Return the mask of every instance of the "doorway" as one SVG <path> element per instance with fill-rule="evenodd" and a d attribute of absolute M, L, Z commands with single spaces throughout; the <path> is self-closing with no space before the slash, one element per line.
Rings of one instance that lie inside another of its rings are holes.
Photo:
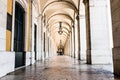
<path fill-rule="evenodd" d="M 25 36 L 24 38 L 25 30 L 25 12 L 21 5 L 20 4 L 16 2 L 15 7 L 15 19 L 14 34 L 14 44 L 15 58 L 15 68 L 17 68 L 25 65 L 25 59 L 24 44 L 24 40 Z"/>

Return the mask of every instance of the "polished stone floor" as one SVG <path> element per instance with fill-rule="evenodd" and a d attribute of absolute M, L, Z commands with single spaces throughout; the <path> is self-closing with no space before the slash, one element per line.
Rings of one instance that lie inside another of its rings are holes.
<path fill-rule="evenodd" d="M 0 79 L 1 80 L 120 80 L 120 78 L 114 76 L 110 70 L 111 66 L 109 65 L 86 65 L 83 61 L 79 61 L 69 57 L 65 56 L 56 56 L 58 57 L 51 58 L 47 60 L 43 61 L 38 61 L 35 65 L 26 67 L 26 68 L 21 69 L 9 74 L 6 76 Z"/>

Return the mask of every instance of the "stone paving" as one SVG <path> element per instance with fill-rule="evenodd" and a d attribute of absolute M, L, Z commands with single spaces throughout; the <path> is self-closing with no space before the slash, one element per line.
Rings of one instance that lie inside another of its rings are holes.
<path fill-rule="evenodd" d="M 0 79 L 1 80 L 120 80 L 120 78 L 114 76 L 110 70 L 106 70 L 109 68 L 106 68 L 111 66 L 109 65 L 88 65 L 83 62 L 84 61 L 79 61 L 69 57 L 65 56 L 56 56 L 58 57 L 51 58 L 44 61 L 38 61 L 35 65 L 26 67 L 27 68 L 23 68 L 11 73 L 4 77 Z"/>

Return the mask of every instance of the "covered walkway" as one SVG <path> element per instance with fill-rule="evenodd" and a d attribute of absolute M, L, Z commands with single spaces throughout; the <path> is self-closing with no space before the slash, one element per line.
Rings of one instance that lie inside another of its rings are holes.
<path fill-rule="evenodd" d="M 11 73 L 4 77 L 0 79 L 1 80 L 120 80 L 120 79 L 116 78 L 114 78 L 114 76 L 110 70 L 111 70 L 110 67 L 112 65 L 86 65 L 84 61 L 79 61 L 74 59 L 70 57 L 64 56 L 56 56 L 58 57 L 53 57 L 44 61 L 38 61 L 35 65 L 29 66 L 19 70 L 14 71 L 16 72 Z"/>
<path fill-rule="evenodd" d="M 120 80 L 119 78 L 114 78 L 114 76 L 120 76 L 120 0 L 0 0 L 0 6 L 1 4 L 0 11 L 0 80 Z"/>

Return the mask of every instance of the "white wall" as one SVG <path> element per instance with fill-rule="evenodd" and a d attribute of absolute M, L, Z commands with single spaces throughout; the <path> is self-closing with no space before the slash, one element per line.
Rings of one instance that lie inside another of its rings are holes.
<path fill-rule="evenodd" d="M 108 14 L 107 10 L 108 12 L 108 7 L 107 0 L 90 0 L 90 19 L 91 35 L 91 45 L 92 51 L 91 49 L 92 57 L 92 63 L 95 64 L 102 64 L 100 63 L 105 64 L 103 63 L 107 64 L 112 63 L 112 51 L 110 45 L 110 40 L 109 25 Z"/>
<path fill-rule="evenodd" d="M 15 59 L 14 61 L 15 57 L 14 59 L 15 56 L 14 53 L 10 52 L 6 52 L 6 29 L 7 15 L 7 0 L 0 0 L 0 6 L 1 4 L 0 11 L 0 77 L 1 77 L 14 70 L 14 65 Z"/>
<path fill-rule="evenodd" d="M 14 71 L 15 67 L 15 53 L 13 52 L 4 52 L 0 51 L 0 77 L 4 76 L 5 75 L 10 72 Z"/>
<path fill-rule="evenodd" d="M 6 49 L 6 28 L 7 14 L 7 5 L 6 7 L 7 3 L 7 0 L 0 0 L 0 6 L 1 4 L 0 11 L 0 51 L 5 51 Z"/>

